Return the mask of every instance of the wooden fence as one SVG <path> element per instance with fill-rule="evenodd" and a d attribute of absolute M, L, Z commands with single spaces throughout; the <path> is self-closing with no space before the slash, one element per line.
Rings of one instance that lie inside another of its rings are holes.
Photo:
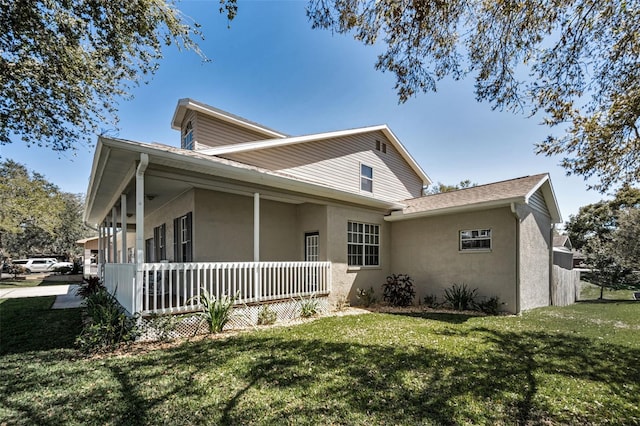
<path fill-rule="evenodd" d="M 580 271 L 576 270 L 571 270 L 562 268 L 556 265 L 553 265 L 552 277 L 551 296 L 552 305 L 557 306 L 566 306 L 575 303 L 575 301 L 579 299 L 580 285 Z"/>

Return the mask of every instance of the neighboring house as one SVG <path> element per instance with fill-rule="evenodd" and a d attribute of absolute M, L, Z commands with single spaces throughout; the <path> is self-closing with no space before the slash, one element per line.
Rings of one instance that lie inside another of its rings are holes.
<path fill-rule="evenodd" d="M 574 266 L 574 253 L 572 243 L 567 235 L 554 235 L 553 240 L 553 261 L 554 265 L 557 265 L 564 269 L 571 270 Z"/>
<path fill-rule="evenodd" d="M 116 291 L 119 301 L 131 312 L 181 312 L 195 309 L 195 298 L 202 287 L 217 294 L 239 294 L 243 303 L 257 303 L 314 294 L 335 301 L 346 297 L 354 302 L 357 288 L 375 288 L 377 294 L 390 273 L 408 273 L 415 281 L 418 297 L 438 293 L 457 282 L 478 288 L 481 295 L 501 297 L 506 311 L 515 312 L 550 304 L 553 224 L 562 221 L 548 174 L 542 174 L 430 196 L 421 196 L 431 180 L 386 125 L 293 137 L 193 100 L 179 100 L 171 125 L 182 134 L 180 147 L 99 137 L 86 199 L 85 221 L 100 227 L 99 260 L 106 285 Z M 119 228 L 136 229 L 134 245 L 119 236 Z M 135 249 L 135 263 L 121 255 Z"/>

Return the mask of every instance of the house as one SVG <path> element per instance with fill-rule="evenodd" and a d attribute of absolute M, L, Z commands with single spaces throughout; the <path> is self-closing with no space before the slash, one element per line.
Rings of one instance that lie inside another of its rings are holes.
<path fill-rule="evenodd" d="M 203 288 L 215 294 L 234 294 L 245 304 L 290 300 L 294 297 L 314 295 L 329 303 L 345 298 L 355 301 L 356 289 L 379 288 L 390 273 L 407 273 L 414 279 L 419 297 L 439 292 L 457 282 L 479 288 L 480 295 L 501 297 L 506 311 L 515 312 L 550 304 L 553 223 L 562 221 L 548 174 L 542 174 L 425 197 L 422 190 L 432 181 L 386 125 L 299 136 L 292 136 L 190 99 L 179 100 L 171 124 L 180 134 L 180 147 L 103 137 L 98 138 L 85 205 L 84 220 L 100 228 L 98 261 L 105 283 L 129 312 L 141 314 L 187 312 L 197 308 L 197 296 Z M 136 236 L 133 242 L 121 237 L 123 229 Z"/>
<path fill-rule="evenodd" d="M 574 253 L 572 244 L 570 238 L 566 235 L 553 235 L 553 263 L 563 268 L 563 269 L 572 270 L 574 266 Z"/>

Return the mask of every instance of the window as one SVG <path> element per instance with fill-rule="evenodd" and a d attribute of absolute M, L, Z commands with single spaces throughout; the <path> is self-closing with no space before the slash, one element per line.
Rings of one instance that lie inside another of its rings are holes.
<path fill-rule="evenodd" d="M 387 151 L 387 147 L 386 143 L 382 143 L 378 140 L 376 140 L 376 150 L 383 152 L 381 153 L 386 153 Z"/>
<path fill-rule="evenodd" d="M 192 249 L 192 213 L 190 212 L 185 215 L 178 218 L 174 219 L 174 256 L 176 262 L 189 262 L 193 260 Z"/>
<path fill-rule="evenodd" d="M 361 164 L 361 191 L 373 192 L 373 169 L 369 166 Z"/>
<path fill-rule="evenodd" d="M 193 150 L 193 128 L 190 120 L 185 127 L 183 132 L 182 141 L 182 148 L 185 149 L 189 150 Z"/>
<path fill-rule="evenodd" d="M 154 228 L 154 239 L 155 245 L 154 243 L 155 259 L 156 261 L 167 260 L 166 247 L 166 226 L 167 225 L 163 224 Z"/>
<path fill-rule="evenodd" d="M 155 256 L 155 246 L 153 237 L 145 240 L 145 262 L 148 263 L 153 263 L 156 261 Z"/>
<path fill-rule="evenodd" d="M 464 230 L 460 231 L 460 251 L 475 250 L 490 250 L 492 246 L 492 237 L 490 229 L 479 229 L 475 230 Z"/>
<path fill-rule="evenodd" d="M 348 221 L 348 241 L 347 254 L 349 266 L 379 266 L 379 225 L 354 222 Z"/>

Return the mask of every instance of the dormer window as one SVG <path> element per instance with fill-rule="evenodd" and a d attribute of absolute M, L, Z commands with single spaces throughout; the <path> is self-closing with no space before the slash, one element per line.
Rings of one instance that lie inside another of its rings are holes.
<path fill-rule="evenodd" d="M 184 128 L 182 138 L 182 148 L 185 149 L 189 150 L 193 150 L 193 129 L 191 121 L 189 121 Z"/>
<path fill-rule="evenodd" d="M 373 190 L 373 168 L 364 164 L 361 164 L 361 191 L 372 192 Z"/>

